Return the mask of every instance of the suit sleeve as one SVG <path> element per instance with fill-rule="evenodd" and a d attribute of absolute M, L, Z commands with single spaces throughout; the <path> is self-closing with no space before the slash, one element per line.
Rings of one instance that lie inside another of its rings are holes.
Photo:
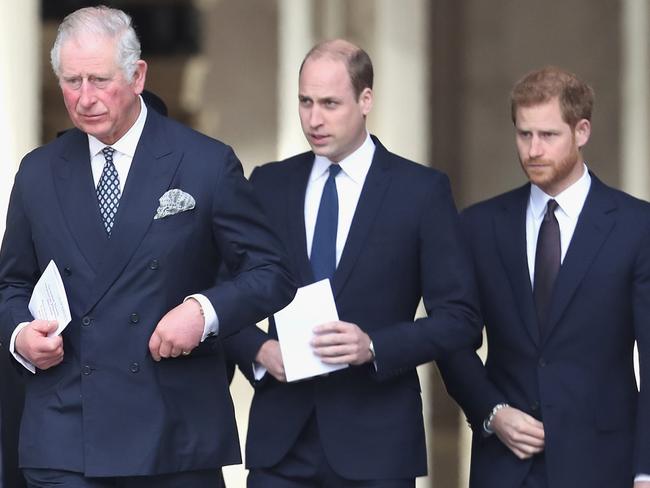
<path fill-rule="evenodd" d="M 459 350 L 443 360 L 436 362 L 448 392 L 463 410 L 471 427 L 475 430 L 482 431 L 483 423 L 495 405 L 502 403 L 508 403 L 508 399 L 501 393 L 488 377 L 486 368 L 476 351 L 482 346 L 482 336 L 473 346 Z M 463 231 L 463 235 L 470 249 L 475 245 L 479 245 L 482 240 L 480 236 L 473 232 L 472 218 L 466 213 L 461 213 L 461 227 Z M 471 271 L 474 275 L 474 265 Z M 470 252 L 470 256 L 476 254 Z"/>
<path fill-rule="evenodd" d="M 21 175 L 20 171 L 16 177 L 10 199 L 7 216 L 6 228 L 0 253 L 0 343 L 8 348 L 11 335 L 17 325 L 22 322 L 30 322 L 34 319 L 28 309 L 28 305 L 36 279 L 41 274 L 32 241 L 31 226 L 26 216 L 25 201 Z"/>
<path fill-rule="evenodd" d="M 446 358 L 455 351 L 472 346 L 479 339 L 481 327 L 478 315 L 477 296 L 468 254 L 462 238 L 456 210 L 447 177 L 439 177 L 431 187 L 422 204 L 418 238 L 422 296 L 428 316 L 412 322 L 399 323 L 371 333 L 376 355 L 377 374 L 380 379 L 401 374 L 431 360 Z"/>
<path fill-rule="evenodd" d="M 496 388 L 487 376 L 487 371 L 478 355 L 474 349 L 465 349 L 454 354 L 448 358 L 437 363 L 447 391 L 463 410 L 472 429 L 480 432 L 483 428 L 483 422 L 489 415 L 494 406 L 501 403 L 508 403 L 508 399 Z"/>
<path fill-rule="evenodd" d="M 235 363 L 242 373 L 254 387 L 260 382 L 255 380 L 253 368 L 253 364 L 258 352 L 263 344 L 268 340 L 274 338 L 252 323 L 241 329 L 239 332 L 224 339 L 223 344 L 224 350 L 229 360 Z M 259 173 L 256 168 L 250 175 L 250 180 L 254 193 L 256 177 Z M 274 320 L 270 316 L 269 321 Z"/>
<path fill-rule="evenodd" d="M 633 318 L 636 338 L 639 355 L 639 369 L 640 389 L 638 398 L 637 415 L 635 434 L 635 473 L 650 473 L 650 390 L 647 383 L 650 378 L 650 243 L 650 225 L 646 224 L 646 232 L 644 241 L 640 248 L 639 256 L 636 262 L 633 286 L 634 308 L 634 314 Z"/>
<path fill-rule="evenodd" d="M 262 211 L 249 183 L 245 180 L 240 164 L 232 150 L 228 148 L 224 171 L 214 191 L 213 210 L 213 235 L 225 266 L 233 279 L 221 281 L 214 287 L 202 292 L 211 302 L 218 316 L 220 336 L 227 337 L 244 327 L 262 320 L 287 304 L 295 292 L 295 286 L 286 265 L 286 259 L 280 242 L 273 231 L 265 222 Z"/>

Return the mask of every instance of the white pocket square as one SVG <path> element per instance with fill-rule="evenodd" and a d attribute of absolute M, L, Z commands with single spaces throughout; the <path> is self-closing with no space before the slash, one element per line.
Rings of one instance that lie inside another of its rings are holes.
<path fill-rule="evenodd" d="M 179 189 L 171 189 L 164 193 L 159 199 L 160 204 L 153 219 L 160 219 L 186 211 L 190 210 L 195 208 L 195 200 L 191 195 Z"/>

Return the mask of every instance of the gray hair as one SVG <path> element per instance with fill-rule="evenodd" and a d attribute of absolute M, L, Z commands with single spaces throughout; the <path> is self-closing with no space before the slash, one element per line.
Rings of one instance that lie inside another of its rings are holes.
<path fill-rule="evenodd" d="M 58 29 L 58 33 L 50 54 L 52 67 L 57 77 L 61 77 L 60 54 L 62 45 L 67 41 L 81 34 L 89 34 L 116 39 L 117 43 L 116 49 L 117 63 L 128 81 L 132 81 L 141 52 L 141 46 L 132 24 L 131 17 L 122 11 L 104 6 L 97 6 L 79 9 L 65 17 Z"/>

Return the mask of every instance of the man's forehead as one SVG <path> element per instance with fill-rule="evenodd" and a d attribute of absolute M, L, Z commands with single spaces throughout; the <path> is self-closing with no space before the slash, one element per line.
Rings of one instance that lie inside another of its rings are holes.
<path fill-rule="evenodd" d="M 518 107 L 516 111 L 516 120 L 517 124 L 525 122 L 531 123 L 534 122 L 538 123 L 543 122 L 551 124 L 565 123 L 562 116 L 562 112 L 558 101 L 556 99 L 540 103 L 527 105 Z"/>
<path fill-rule="evenodd" d="M 114 45 L 107 39 L 90 38 L 84 39 L 77 37 L 68 39 L 61 45 L 60 59 L 61 71 L 88 72 L 105 73 L 117 70 L 117 53 Z"/>
<path fill-rule="evenodd" d="M 299 96 L 304 96 L 321 99 L 328 98 L 338 98 L 349 95 L 354 95 L 354 89 L 345 65 L 341 63 L 343 69 L 334 71 L 325 65 L 305 67 L 299 78 Z"/>

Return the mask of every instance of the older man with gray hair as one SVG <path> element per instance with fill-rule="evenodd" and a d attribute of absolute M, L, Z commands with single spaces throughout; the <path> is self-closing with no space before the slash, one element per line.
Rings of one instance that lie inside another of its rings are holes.
<path fill-rule="evenodd" d="M 290 301 L 294 288 L 281 257 L 281 245 L 267 225 L 231 148 L 147 109 L 141 97 L 147 70 L 130 18 L 122 11 L 96 6 L 71 13 L 60 26 L 51 57 L 68 113 L 76 128 L 25 156 L 15 179 L 0 257 L 0 343 L 7 345 L 26 379 L 26 397 L 20 436 L 20 462 L 30 488 L 58 485 L 68 488 L 221 487 L 220 466 L 241 462 L 224 358 L 218 340 L 274 312 Z M 51 261 L 60 269 L 73 320 L 57 336 L 57 322 L 34 319 L 27 306 L 36 282 Z M 217 274 L 222 265 L 228 269 L 229 281 Z"/>

